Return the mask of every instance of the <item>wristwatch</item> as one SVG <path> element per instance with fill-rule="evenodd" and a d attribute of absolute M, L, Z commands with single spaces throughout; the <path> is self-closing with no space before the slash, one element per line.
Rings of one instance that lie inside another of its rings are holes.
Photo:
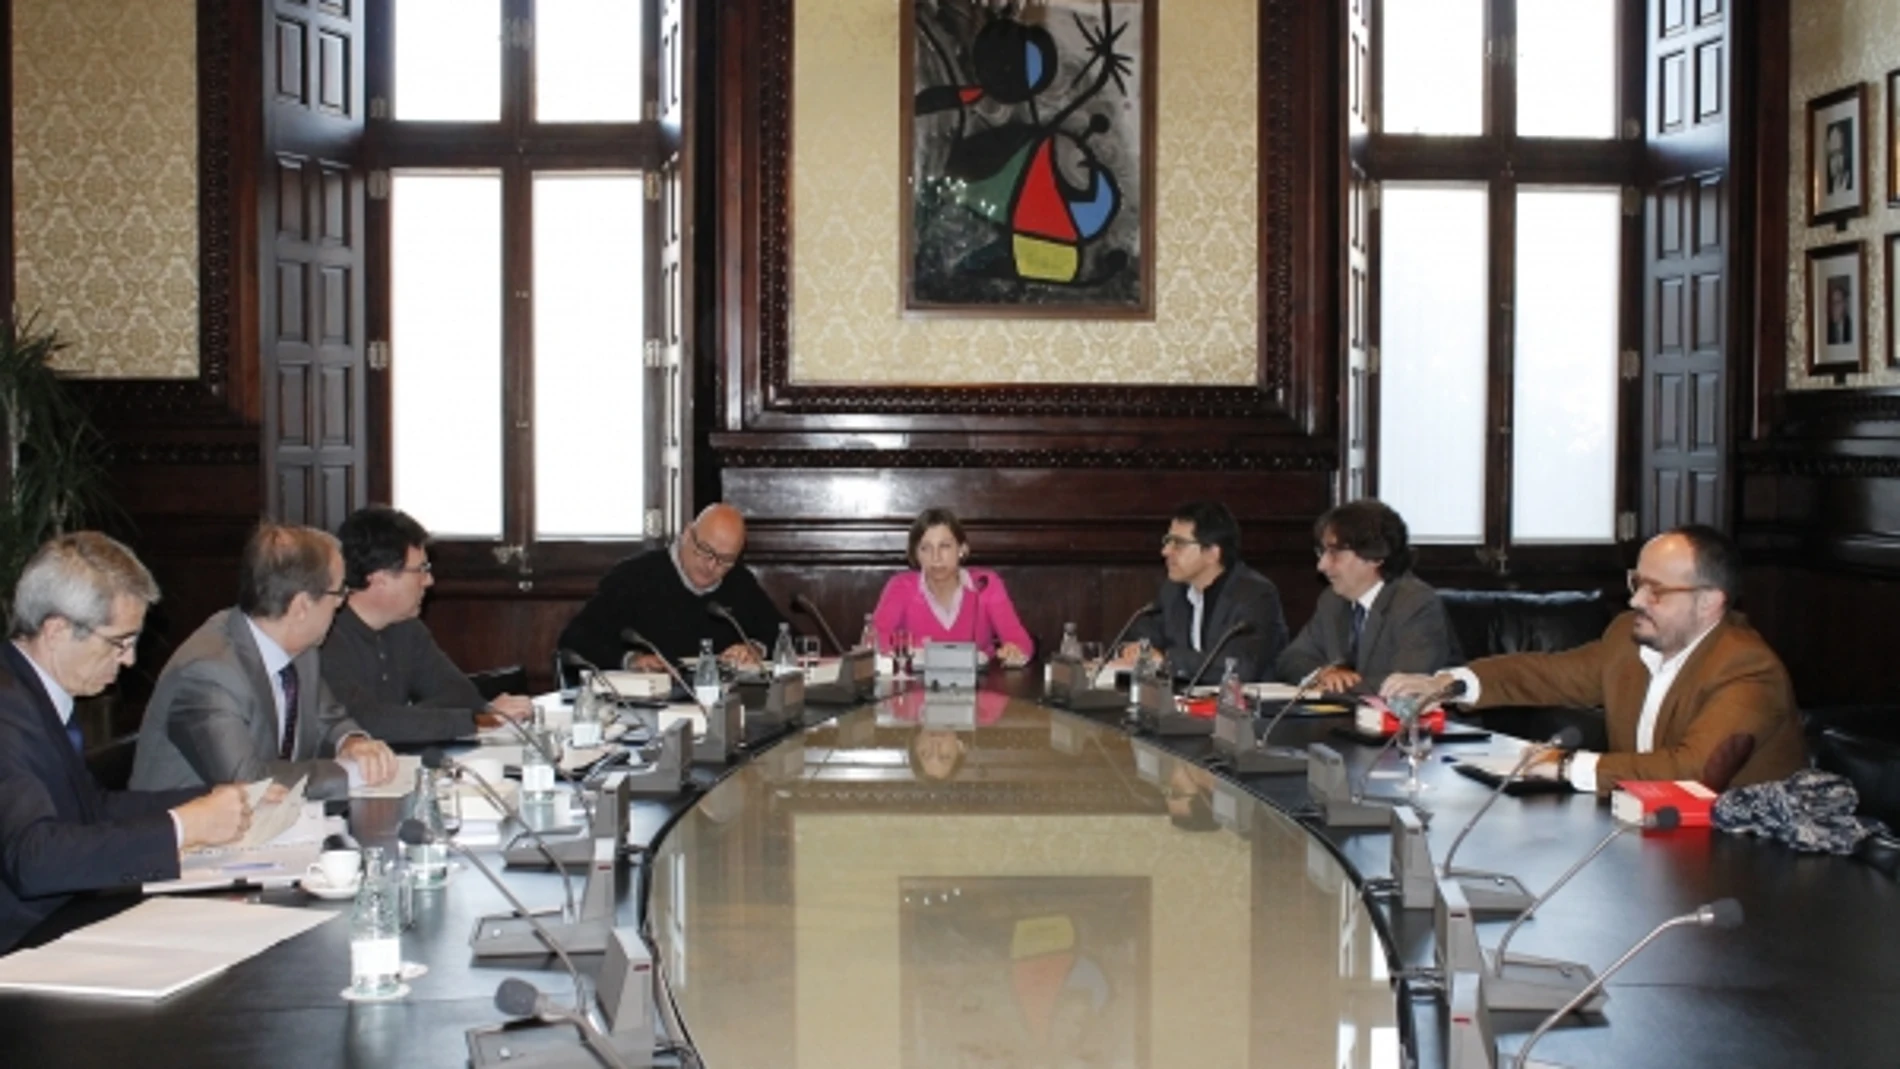
<path fill-rule="evenodd" d="M 1565 751 L 1559 762 L 1557 778 L 1560 782 L 1570 783 L 1570 772 L 1575 751 Z"/>

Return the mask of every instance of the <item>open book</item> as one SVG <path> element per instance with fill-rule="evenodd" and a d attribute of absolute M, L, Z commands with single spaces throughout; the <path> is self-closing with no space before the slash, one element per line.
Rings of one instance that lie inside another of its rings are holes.
<path fill-rule="evenodd" d="M 208 899 L 158 899 L 150 899 L 117 915 L 71 933 L 50 944 L 0 957 L 0 990 L 153 1000 L 161 999 L 200 982 L 284 940 L 341 915 L 330 911 L 291 909 Z"/>

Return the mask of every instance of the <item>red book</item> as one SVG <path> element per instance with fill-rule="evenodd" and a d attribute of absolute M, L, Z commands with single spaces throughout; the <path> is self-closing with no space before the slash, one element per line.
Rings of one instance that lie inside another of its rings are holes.
<path fill-rule="evenodd" d="M 1719 794 L 1696 781 L 1638 781 L 1626 780 L 1620 782 L 1612 793 L 1611 804 L 1613 816 L 1620 821 L 1632 824 L 1643 824 L 1646 817 L 1663 808 L 1672 807 L 1678 811 L 1680 827 L 1709 827 L 1711 808 Z"/>

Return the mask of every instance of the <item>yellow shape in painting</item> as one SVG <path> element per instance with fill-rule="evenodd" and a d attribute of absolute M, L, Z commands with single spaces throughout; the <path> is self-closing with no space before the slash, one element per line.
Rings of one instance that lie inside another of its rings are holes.
<path fill-rule="evenodd" d="M 1010 957 L 1015 961 L 1074 948 L 1075 934 L 1072 920 L 1066 914 L 1019 919 L 1014 926 Z"/>
<path fill-rule="evenodd" d="M 1018 234 L 1014 236 L 1014 255 L 1018 273 L 1022 278 L 1062 283 L 1072 282 L 1078 273 L 1079 253 L 1075 246 Z"/>

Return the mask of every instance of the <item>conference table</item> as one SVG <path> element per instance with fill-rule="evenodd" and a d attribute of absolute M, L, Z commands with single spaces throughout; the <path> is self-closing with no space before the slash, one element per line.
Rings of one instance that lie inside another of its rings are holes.
<path fill-rule="evenodd" d="M 1435 987 L 1432 912 L 1404 909 L 1377 886 L 1391 866 L 1388 829 L 1325 829 L 1300 775 L 1228 777 L 1209 767 L 1208 739 L 1132 733 L 1119 712 L 1078 715 L 1039 705 L 1035 672 L 994 673 L 981 692 L 925 692 L 913 683 L 855 709 L 807 711 L 808 726 L 756 738 L 739 764 L 695 769 L 696 791 L 676 801 L 632 804 L 630 838 L 651 848 L 620 869 L 617 923 L 646 925 L 688 1037 L 709 1069 L 784 1068 L 1444 1066 L 1446 1017 Z M 1900 886 L 1853 859 L 1796 854 L 1774 843 L 1688 829 L 1618 837 L 1515 936 L 1512 950 L 1605 967 L 1660 922 L 1716 898 L 1737 898 L 1748 918 L 1740 929 L 1672 931 L 1612 978 L 1602 1014 L 1555 1029 L 1536 1046 L 1537 1059 L 1575 1066 L 1889 1066 L 1900 1060 Z M 475 873 L 462 870 L 445 890 L 419 895 L 403 956 L 428 968 L 401 1002 L 348 1004 L 348 903 L 318 902 L 293 889 L 249 897 L 339 916 L 157 1005 L 0 994 L 0 1066 L 458 1066 L 466 1063 L 465 1029 L 501 1022 L 492 998 L 501 979 L 519 975 L 559 998 L 570 986 L 551 957 L 473 964 L 467 941 L 476 919 L 508 907 Z M 1533 890 L 1545 888 L 1614 827 L 1604 804 L 1568 794 L 1502 798 L 1460 847 L 1458 865 L 1512 872 Z M 1398 756 L 1340 736 L 1343 717 L 1287 718 L 1272 741 L 1333 746 L 1371 797 L 1407 801 L 1423 813 L 1435 858 L 1489 794 L 1451 769 L 1448 758 L 1513 754 L 1524 744 L 1501 736 L 1440 745 L 1419 770 L 1422 790 L 1408 798 Z M 52 937 L 137 901 L 120 894 L 81 900 L 55 914 L 35 937 Z M 353 802 L 351 828 L 365 842 L 391 841 L 398 802 Z M 509 870 L 503 879 L 531 907 L 561 900 L 555 874 Z M 1493 1023 L 1508 1058 L 1539 1018 L 1501 1015 Z M 1480 942 L 1493 946 L 1506 920 L 1479 923 Z"/>

